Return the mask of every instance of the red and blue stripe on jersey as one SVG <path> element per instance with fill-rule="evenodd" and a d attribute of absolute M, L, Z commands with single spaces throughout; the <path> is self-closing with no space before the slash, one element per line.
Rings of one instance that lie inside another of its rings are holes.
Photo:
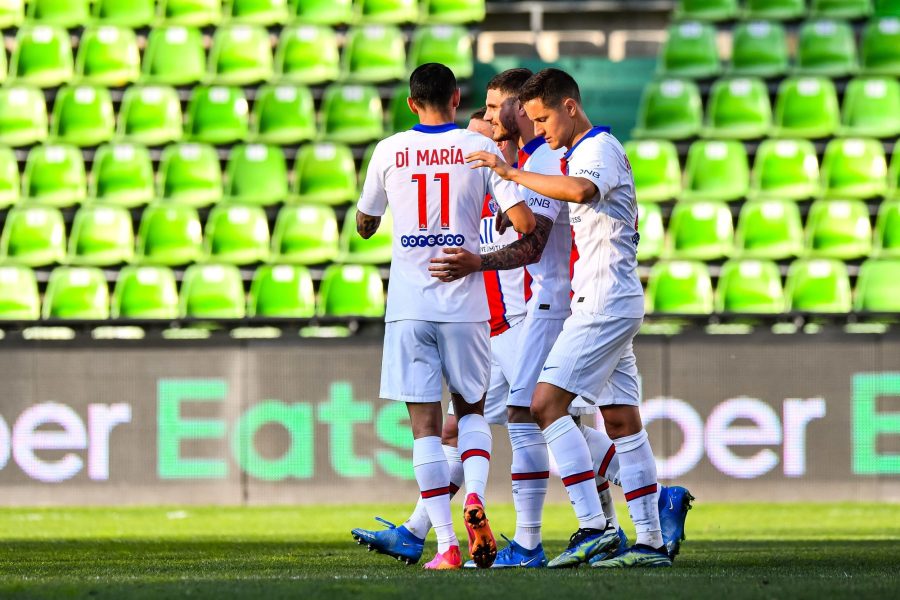
<path fill-rule="evenodd" d="M 531 278 L 524 268 L 511 270 L 483 272 L 485 286 L 490 314 L 491 337 L 498 335 L 506 331 L 519 319 L 524 317 L 526 304 L 531 295 Z M 489 195 L 485 197 L 482 213 L 482 246 L 489 243 L 502 247 L 519 237 L 511 228 L 500 237 L 494 229 L 494 223 L 497 207 Z"/>

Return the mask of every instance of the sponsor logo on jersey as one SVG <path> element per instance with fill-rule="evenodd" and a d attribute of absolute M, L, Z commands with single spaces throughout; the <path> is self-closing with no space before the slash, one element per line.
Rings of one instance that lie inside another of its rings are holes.
<path fill-rule="evenodd" d="M 458 234 L 440 234 L 436 235 L 407 235 L 401 236 L 401 246 L 405 248 L 445 246 L 463 246 L 465 243 L 465 236 Z"/>
<path fill-rule="evenodd" d="M 529 207 L 538 206 L 546 209 L 550 209 L 550 200 L 546 198 L 538 197 L 531 197 L 528 201 Z"/>
<path fill-rule="evenodd" d="M 640 239 L 640 234 L 636 232 L 635 234 L 631 236 L 631 241 L 632 243 L 635 247 L 639 245 L 638 244 Z"/>

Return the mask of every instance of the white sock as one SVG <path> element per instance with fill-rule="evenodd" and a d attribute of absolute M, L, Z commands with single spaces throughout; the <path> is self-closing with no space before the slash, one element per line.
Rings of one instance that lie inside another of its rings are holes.
<path fill-rule="evenodd" d="M 403 525 L 411 533 L 415 536 L 421 539 L 425 539 L 431 528 L 431 521 L 428 515 L 424 500 L 420 496 L 416 504 L 414 511 Z M 451 500 L 459 489 L 463 479 L 463 469 L 458 450 L 455 446 L 443 445 L 442 447 L 445 456 L 448 462 L 450 477 L 450 495 Z"/>
<path fill-rule="evenodd" d="M 414 440 L 413 449 L 413 463 L 415 476 L 420 490 L 420 495 L 436 534 L 439 552 L 446 552 L 452 545 L 459 545 L 453 529 L 450 506 L 449 489 L 449 467 L 441 445 L 441 439 L 435 435 Z"/>
<path fill-rule="evenodd" d="M 507 424 L 512 450 L 512 460 L 511 471 L 513 499 L 516 512 L 516 529 L 514 539 L 516 543 L 529 550 L 536 548 L 541 542 L 542 513 L 547 491 L 549 474 L 549 455 L 546 441 L 536 423 L 511 423 Z"/>
<path fill-rule="evenodd" d="M 542 432 L 555 459 L 581 528 L 606 529 L 606 520 L 595 484 L 590 454 L 586 441 L 571 417 L 567 415 L 555 421 Z"/>
<path fill-rule="evenodd" d="M 616 485 L 620 485 L 618 479 L 619 463 L 612 440 L 604 432 L 581 423 L 579 427 L 588 445 L 592 460 L 597 488 L 604 514 L 612 525 L 618 529 L 619 525 L 614 503 L 609 490 L 610 476 Z"/>
<path fill-rule="evenodd" d="M 663 545 L 658 510 L 658 489 L 656 464 L 646 431 L 642 430 L 636 434 L 616 439 L 615 444 L 620 463 L 621 480 L 631 518 L 635 526 L 637 537 L 636 543 L 658 548 Z"/>
<path fill-rule="evenodd" d="M 600 498 L 601 505 L 609 523 L 616 529 L 620 529 L 620 524 L 618 520 L 614 502 L 611 495 L 609 481 L 598 477 L 596 478 L 598 494 Z"/>
<path fill-rule="evenodd" d="M 459 419 L 458 424 L 459 433 L 458 440 L 458 448 L 463 465 L 467 496 L 472 493 L 477 494 L 480 501 L 484 502 L 485 489 L 489 470 L 492 439 L 490 428 L 484 417 L 477 414 L 469 414 Z"/>

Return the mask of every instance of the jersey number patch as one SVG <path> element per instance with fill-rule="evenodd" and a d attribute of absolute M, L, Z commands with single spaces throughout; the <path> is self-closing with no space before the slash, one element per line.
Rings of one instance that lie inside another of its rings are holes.
<path fill-rule="evenodd" d="M 442 231 L 450 229 L 450 204 L 449 173 L 436 173 L 433 180 L 440 183 L 440 223 Z M 412 182 L 417 183 L 418 193 L 418 209 L 419 231 L 428 231 L 427 214 L 427 175 L 423 174 L 413 174 L 411 177 Z"/>

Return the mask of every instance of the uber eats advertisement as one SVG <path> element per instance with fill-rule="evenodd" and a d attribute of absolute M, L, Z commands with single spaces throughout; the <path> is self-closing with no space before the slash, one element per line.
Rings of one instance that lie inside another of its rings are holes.
<path fill-rule="evenodd" d="M 416 497 L 411 460 L 412 438 L 404 404 L 379 400 L 380 339 L 282 345 L 119 347 L 18 348 L 2 351 L 3 400 L 0 404 L 0 504 L 316 503 L 390 501 Z M 900 500 L 900 340 L 875 336 L 682 336 L 669 338 L 639 337 L 635 342 L 642 379 L 642 416 L 652 439 L 661 481 L 690 485 L 694 494 L 710 500 L 866 500 Z M 504 429 L 495 426 L 489 491 L 499 501 L 509 501 L 509 441 Z M 562 485 L 551 480 L 551 499 L 564 500 Z"/>

